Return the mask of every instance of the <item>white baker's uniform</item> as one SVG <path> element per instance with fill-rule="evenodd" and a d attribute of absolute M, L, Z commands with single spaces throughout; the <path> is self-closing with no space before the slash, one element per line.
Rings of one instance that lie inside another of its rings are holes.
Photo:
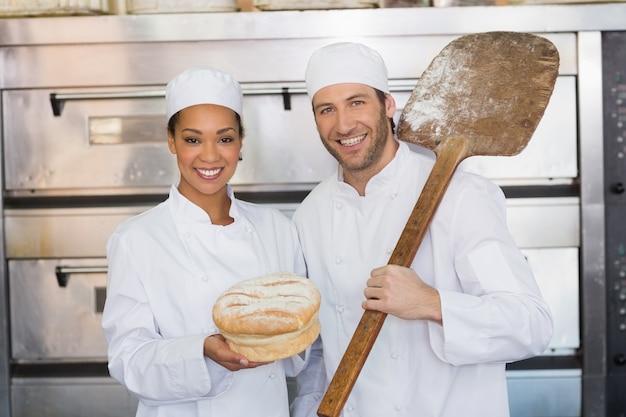
<path fill-rule="evenodd" d="M 213 225 L 205 212 L 181 195 L 173 185 L 168 200 L 120 225 L 108 241 L 108 276 L 107 298 L 103 316 L 103 326 L 109 346 L 109 373 L 141 400 L 136 415 L 140 417 L 182 417 L 201 416 L 248 417 L 252 416 L 289 417 L 286 376 L 293 376 L 301 370 L 305 363 L 299 355 L 253 369 L 231 372 L 203 356 L 203 342 L 207 336 L 219 333 L 212 319 L 212 308 L 218 296 L 237 281 L 286 270 L 304 276 L 306 272 L 295 228 L 289 219 L 276 209 L 256 205 L 236 200 L 229 186 L 228 191 L 232 201 L 230 213 L 235 222 L 226 226 Z"/>
<path fill-rule="evenodd" d="M 388 316 L 343 411 L 344 417 L 460 417 L 505 417 L 509 415 L 504 363 L 539 355 L 548 347 L 552 332 L 552 317 L 526 261 L 507 229 L 505 199 L 501 189 L 484 178 L 457 170 L 442 201 L 412 265 L 421 278 L 440 292 L 444 327 L 432 322 L 401 319 Z M 414 205 L 433 166 L 433 159 L 411 150 L 401 141 L 393 161 L 368 182 L 365 196 L 359 196 L 354 189 L 342 181 L 340 172 L 322 182 L 301 204 L 294 216 L 308 268 L 309 278 L 316 283 L 322 294 L 320 315 L 326 372 L 330 381 L 362 315 L 363 291 L 372 269 L 387 263 Z"/>

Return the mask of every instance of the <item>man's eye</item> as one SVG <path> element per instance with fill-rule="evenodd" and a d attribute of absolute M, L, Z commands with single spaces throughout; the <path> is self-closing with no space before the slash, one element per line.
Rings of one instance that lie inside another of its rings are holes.
<path fill-rule="evenodd" d="M 326 114 L 331 112 L 332 110 L 332 108 L 324 108 L 320 110 L 320 114 Z"/>
<path fill-rule="evenodd" d="M 351 104 L 354 106 L 359 106 L 364 104 L 364 102 L 359 100 L 355 101 Z"/>

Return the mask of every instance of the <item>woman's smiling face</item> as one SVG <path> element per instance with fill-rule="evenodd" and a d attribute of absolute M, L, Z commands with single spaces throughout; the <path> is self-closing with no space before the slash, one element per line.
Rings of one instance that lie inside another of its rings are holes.
<path fill-rule="evenodd" d="M 176 155 L 178 167 L 181 174 L 179 189 L 180 193 L 196 204 L 208 195 L 225 192 L 225 187 L 235 173 L 242 145 L 241 128 L 239 119 L 233 110 L 222 106 L 210 104 L 201 104 L 188 107 L 180 111 L 174 134 L 168 133 L 168 143 L 170 151 Z"/>

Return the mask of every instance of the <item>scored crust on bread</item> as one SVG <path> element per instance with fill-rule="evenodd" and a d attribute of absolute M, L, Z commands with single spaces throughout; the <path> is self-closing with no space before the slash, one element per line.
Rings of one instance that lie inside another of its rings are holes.
<path fill-rule="evenodd" d="M 243 354 L 248 360 L 257 362 L 272 361 L 288 357 L 303 351 L 315 341 L 321 329 L 317 315 L 320 304 L 320 294 L 317 288 L 309 279 L 287 272 L 280 272 L 239 282 L 224 292 L 218 299 L 213 308 L 213 319 L 220 332 L 226 339 L 231 350 Z"/>

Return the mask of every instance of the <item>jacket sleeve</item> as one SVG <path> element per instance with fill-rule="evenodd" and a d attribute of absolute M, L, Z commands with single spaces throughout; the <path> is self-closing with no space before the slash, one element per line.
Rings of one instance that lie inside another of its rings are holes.
<path fill-rule="evenodd" d="M 157 405 L 193 401 L 203 398 L 216 396 L 228 389 L 232 383 L 232 373 L 203 356 L 203 345 L 206 335 L 195 335 L 166 339 L 161 336 L 137 267 L 131 252 L 119 235 L 115 234 L 110 239 L 107 246 L 108 262 L 108 276 L 107 297 L 102 320 L 104 332 L 108 343 L 109 370 L 112 377 L 122 384 L 147 405 Z"/>
<path fill-rule="evenodd" d="M 461 365 L 492 362 L 511 362 L 542 354 L 549 345 L 553 330 L 553 323 L 550 308 L 541 293 L 529 264 L 509 233 L 506 221 L 506 206 L 504 196 L 500 188 L 489 182 L 468 180 L 453 188 L 451 200 L 443 204 L 442 216 L 433 224 L 448 238 L 432 244 L 435 249 L 435 285 L 440 293 L 442 309 L 443 327 L 430 322 L 431 346 L 440 359 L 454 365 Z"/>

